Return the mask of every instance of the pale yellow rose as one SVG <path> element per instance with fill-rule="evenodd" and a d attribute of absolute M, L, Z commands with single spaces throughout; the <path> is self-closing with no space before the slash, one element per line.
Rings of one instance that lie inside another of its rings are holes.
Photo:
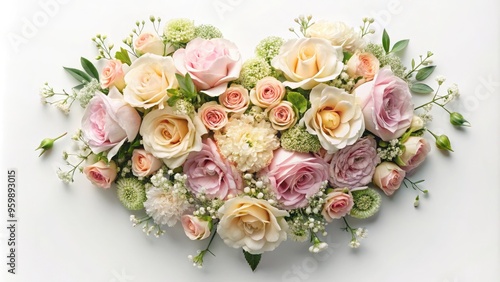
<path fill-rule="evenodd" d="M 333 46 L 326 39 L 318 38 L 302 38 L 287 41 L 281 48 L 280 52 L 271 62 L 273 67 L 282 71 L 287 80 L 282 84 L 293 89 L 300 88 L 308 90 L 322 82 L 330 81 L 336 78 L 341 72 L 344 66 L 342 62 L 343 57 L 342 48 Z"/>
<path fill-rule="evenodd" d="M 178 88 L 178 83 L 175 76 L 176 70 L 172 57 L 164 57 L 148 53 L 140 57 L 132 63 L 128 72 L 125 76 L 125 80 L 126 86 L 123 91 L 124 100 L 134 107 L 144 108 L 146 109 L 157 105 L 161 110 L 169 96 L 167 90 L 173 88 Z"/>
<path fill-rule="evenodd" d="M 262 108 L 267 108 L 278 104 L 284 97 L 286 93 L 284 85 L 280 81 L 273 77 L 266 77 L 259 80 L 256 84 L 255 88 L 251 90 L 250 95 L 250 99 L 253 104 L 258 106 Z"/>
<path fill-rule="evenodd" d="M 191 116 L 176 113 L 172 108 L 167 106 L 163 109 L 157 109 L 152 111 L 145 116 L 139 131 L 143 139 L 143 143 L 144 149 L 163 161 L 169 168 L 175 168 L 183 164 L 191 151 L 200 151 L 202 147 L 202 140 L 201 136 L 207 132 L 205 127 L 197 115 Z"/>
<path fill-rule="evenodd" d="M 321 84 L 312 89 L 310 96 L 311 108 L 305 112 L 304 116 L 299 123 L 305 126 L 307 131 L 313 135 L 317 135 L 322 146 L 329 153 L 333 153 L 340 149 L 353 144 L 360 138 L 364 131 L 364 118 L 362 114 L 361 108 L 356 102 L 355 96 L 335 87 L 328 86 L 324 84 Z"/>
<path fill-rule="evenodd" d="M 287 239 L 287 235 L 288 225 L 284 217 L 289 216 L 288 211 L 280 210 L 272 206 L 265 200 L 245 196 L 233 198 L 225 202 L 223 206 L 218 211 L 221 217 L 220 221 L 218 225 L 217 232 L 227 245 L 234 248 L 242 248 L 246 251 L 252 254 L 260 254 L 266 251 L 273 251 L 279 244 Z"/>
<path fill-rule="evenodd" d="M 307 36 L 313 38 L 322 38 L 328 40 L 333 46 L 337 46 L 341 47 L 345 50 L 350 52 L 354 52 L 359 49 L 363 47 L 365 43 L 358 32 L 357 32 L 351 27 L 342 22 L 332 22 L 324 20 L 321 20 L 316 22 L 307 29 Z"/>

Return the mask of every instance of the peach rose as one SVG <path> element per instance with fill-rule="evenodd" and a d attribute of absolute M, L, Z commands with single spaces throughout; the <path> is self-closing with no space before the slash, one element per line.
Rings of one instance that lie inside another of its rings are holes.
<path fill-rule="evenodd" d="M 147 53 L 133 62 L 128 72 L 125 76 L 125 80 L 126 86 L 123 91 L 124 100 L 134 107 L 138 107 L 147 109 L 157 105 L 161 110 L 169 96 L 167 90 L 178 87 L 178 82 L 175 76 L 176 70 L 172 57 L 164 57 L 153 54 Z"/>
<path fill-rule="evenodd" d="M 192 240 L 202 240 L 207 238 L 211 235 L 210 228 L 210 222 L 201 219 L 195 216 L 189 215 L 183 215 L 181 218 L 181 222 L 185 233 L 188 238 Z"/>
<path fill-rule="evenodd" d="M 300 88 L 307 90 L 311 89 L 320 83 L 330 81 L 336 78 L 341 72 L 344 66 L 342 62 L 343 58 L 342 47 L 333 47 L 327 39 L 317 38 L 301 38 L 287 41 L 281 48 L 280 52 L 277 56 L 273 58 L 271 63 L 274 68 L 282 71 L 287 80 L 282 84 L 293 89 Z"/>
<path fill-rule="evenodd" d="M 116 165 L 112 160 L 108 164 L 103 161 L 99 161 L 91 165 L 84 167 L 83 172 L 86 176 L 92 183 L 98 187 L 108 189 L 116 178 L 117 174 L 117 169 Z"/>
<path fill-rule="evenodd" d="M 163 161 L 169 168 L 175 168 L 183 164 L 191 151 L 200 151 L 202 147 L 202 140 L 201 136 L 207 132 L 205 127 L 197 115 L 192 117 L 186 115 L 176 113 L 172 108 L 167 106 L 163 109 L 157 109 L 150 112 L 145 116 L 141 125 L 139 132 L 143 139 L 143 143 L 144 149 Z"/>
<path fill-rule="evenodd" d="M 132 174 L 138 177 L 143 177 L 151 175 L 161 168 L 163 164 L 160 160 L 155 157 L 150 153 L 142 149 L 135 149 L 133 152 L 131 161 L 132 161 Z"/>
<path fill-rule="evenodd" d="M 101 78 L 100 76 L 101 84 L 102 88 L 109 88 L 115 86 L 118 90 L 122 91 L 125 86 L 123 64 L 118 60 L 108 60 L 101 73 Z"/>
<path fill-rule="evenodd" d="M 429 142 L 423 137 L 419 137 L 411 136 L 402 144 L 404 147 L 403 153 L 400 157 L 402 164 L 400 164 L 402 169 L 408 172 L 414 169 L 420 165 L 426 158 L 431 149 Z"/>
<path fill-rule="evenodd" d="M 226 245 L 235 248 L 242 248 L 246 251 L 252 254 L 260 254 L 266 251 L 272 251 L 282 242 L 286 240 L 287 236 L 288 224 L 284 218 L 290 214 L 284 210 L 280 210 L 272 206 L 265 200 L 245 196 L 233 198 L 225 202 L 223 206 L 218 211 L 221 216 L 217 231 L 220 236 Z"/>
<path fill-rule="evenodd" d="M 380 63 L 378 59 L 372 54 L 368 52 L 356 52 L 349 60 L 347 63 L 347 73 L 350 77 L 355 78 L 362 77 L 363 79 L 357 83 L 359 84 L 373 80 L 374 76 L 378 73 L 380 67 Z"/>
<path fill-rule="evenodd" d="M 388 196 L 392 195 L 400 186 L 404 179 L 406 175 L 405 171 L 395 164 L 391 162 L 383 162 L 375 168 L 375 172 L 373 178 L 373 183 L 378 187 L 383 190 L 384 193 Z"/>
<path fill-rule="evenodd" d="M 221 105 L 217 104 L 214 100 L 203 104 L 198 110 L 198 115 L 201 120 L 206 127 L 210 130 L 219 130 L 223 128 L 228 122 L 228 117 L 225 108 Z"/>
<path fill-rule="evenodd" d="M 297 116 L 293 108 L 292 102 L 285 101 L 281 101 L 280 103 L 270 109 L 268 113 L 268 117 L 271 124 L 274 129 L 282 131 L 287 129 L 295 125 L 297 121 Z"/>
<path fill-rule="evenodd" d="M 225 92 L 221 95 L 220 95 L 218 99 L 220 104 L 224 106 L 229 113 L 241 114 L 248 108 L 249 104 L 249 94 L 247 89 L 240 85 L 234 84 L 227 88 Z"/>
<path fill-rule="evenodd" d="M 152 33 L 147 32 L 143 32 L 138 36 L 134 42 L 134 47 L 137 53 L 141 55 L 148 53 L 155 54 L 161 56 L 168 54 L 174 51 L 173 47 L 170 45 L 166 46 L 161 38 L 156 35 Z"/>
<path fill-rule="evenodd" d="M 322 214 L 326 221 L 330 222 L 334 219 L 338 219 L 348 214 L 354 205 L 353 197 L 349 190 L 345 188 L 338 188 L 335 189 L 327 195 L 323 209 Z"/>
<path fill-rule="evenodd" d="M 267 108 L 277 104 L 283 99 L 286 93 L 284 85 L 280 81 L 273 77 L 266 77 L 257 81 L 255 88 L 251 90 L 250 95 L 250 99 L 253 104 L 258 106 L 262 108 Z"/>

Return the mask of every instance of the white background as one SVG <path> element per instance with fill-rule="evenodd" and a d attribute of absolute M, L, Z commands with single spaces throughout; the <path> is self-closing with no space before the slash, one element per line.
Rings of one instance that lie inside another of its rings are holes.
<path fill-rule="evenodd" d="M 494 0 L 458 1 L 391 1 L 387 0 L 367 1 L 274 1 L 209 0 L 201 1 L 75 1 L 23 0 L 2 8 L 1 99 L 1 144 L 2 152 L 0 214 L 5 217 L 7 169 L 17 168 L 18 186 L 17 275 L 6 275 L 7 230 L 3 218 L 0 230 L 1 276 L 10 281 L 302 281 L 500 281 L 500 210 L 499 127 L 500 85 L 499 2 Z M 52 152 L 40 158 L 34 150 L 43 138 L 56 136 L 65 131 L 74 132 L 79 126 L 79 105 L 73 108 L 73 116 L 66 117 L 53 107 L 43 106 L 39 101 L 38 90 L 46 80 L 59 89 L 73 87 L 73 81 L 61 66 L 78 67 L 80 55 L 93 60 L 97 52 L 89 39 L 97 33 L 106 34 L 117 45 L 128 35 L 135 22 L 156 14 L 164 19 L 187 17 L 199 24 L 206 23 L 218 26 L 226 37 L 238 45 L 245 58 L 250 58 L 258 40 L 270 35 L 294 38 L 287 28 L 293 26 L 293 18 L 301 14 L 312 14 L 317 19 L 341 20 L 353 26 L 359 25 L 362 17 L 370 16 L 378 20 L 376 41 L 380 39 L 381 27 L 386 27 L 393 40 L 411 38 L 410 46 L 405 53 L 405 63 L 429 50 L 435 53 L 436 74 L 447 76 L 446 85 L 458 82 L 462 96 L 454 105 L 472 124 L 471 128 L 456 130 L 448 122 L 446 113 L 435 107 L 431 129 L 450 135 L 455 153 L 443 154 L 435 148 L 413 179 L 426 179 L 422 187 L 430 190 L 430 195 L 422 200 L 419 209 L 412 207 L 415 191 L 403 187 L 391 198 L 383 197 L 383 206 L 377 216 L 367 221 L 352 221 L 352 225 L 368 227 L 369 236 L 356 251 L 348 247 L 349 235 L 339 229 L 341 224 L 332 224 L 327 241 L 331 247 L 328 252 L 314 256 L 307 251 L 309 244 L 286 242 L 273 252 L 265 254 L 255 274 L 248 269 L 240 250 L 231 249 L 216 238 L 212 248 L 217 257 L 207 256 L 202 271 L 192 267 L 186 257 L 205 247 L 206 242 L 190 242 L 178 226 L 159 239 L 145 236 L 140 229 L 131 227 L 128 212 L 120 204 L 113 190 L 103 190 L 93 187 L 79 174 L 72 185 L 66 186 L 59 181 L 55 173 L 62 164 L 61 151 L 72 147 L 70 137 L 59 141 Z M 51 2 L 50 8 L 41 4 Z"/>

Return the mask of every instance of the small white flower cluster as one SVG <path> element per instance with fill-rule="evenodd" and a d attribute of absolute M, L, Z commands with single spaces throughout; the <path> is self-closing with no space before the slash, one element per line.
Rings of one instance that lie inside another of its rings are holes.
<path fill-rule="evenodd" d="M 120 173 L 121 177 L 126 177 L 128 173 L 132 172 L 131 171 L 132 163 L 131 159 L 130 161 L 129 159 L 126 163 L 121 165 L 120 168 Z M 143 177 L 138 177 L 139 180 L 143 180 Z"/>
<path fill-rule="evenodd" d="M 65 183 L 68 184 L 72 182 L 73 182 L 73 178 L 71 173 L 69 172 L 63 171 L 60 169 L 58 169 L 57 174 L 58 178 Z"/>
<path fill-rule="evenodd" d="M 195 209 L 193 213 L 194 216 L 198 216 L 199 217 L 204 216 L 208 216 L 213 219 L 217 219 L 218 217 L 218 211 L 220 207 L 224 204 L 224 201 L 219 199 L 213 199 L 211 200 L 206 198 L 205 195 L 201 194 L 194 198 L 190 198 L 189 201 L 192 204 L 194 204 Z"/>
<path fill-rule="evenodd" d="M 175 104 L 175 113 L 181 115 L 191 115 L 195 113 L 195 109 L 192 103 L 189 102 L 183 99 L 179 99 Z"/>
<path fill-rule="evenodd" d="M 401 155 L 403 152 L 401 149 L 401 144 L 399 139 L 393 139 L 388 142 L 387 143 L 387 147 L 383 148 L 377 148 L 377 153 L 381 160 L 387 161 L 391 161 L 395 158 Z"/>
<path fill-rule="evenodd" d="M 92 78 L 90 82 L 86 83 L 78 92 L 76 96 L 76 98 L 80 103 L 80 105 L 84 108 L 87 106 L 90 101 L 95 95 L 96 92 L 100 90 L 100 84 L 98 80 L 94 78 Z"/>
<path fill-rule="evenodd" d="M 130 221 L 132 222 L 133 227 L 134 227 L 142 223 L 144 223 L 142 230 L 148 237 L 156 228 L 156 232 L 154 232 L 154 237 L 158 238 L 165 233 L 165 232 L 166 231 L 161 229 L 160 225 L 154 223 L 150 225 L 149 223 L 150 217 L 149 216 L 141 219 L 138 219 L 135 215 L 131 215 L 130 217 Z"/>
<path fill-rule="evenodd" d="M 47 98 L 49 98 L 55 95 L 54 89 L 46 82 L 42 87 L 40 90 L 41 102 L 44 104 L 48 103 L 47 102 Z"/>
<path fill-rule="evenodd" d="M 366 238 L 368 234 L 368 230 L 365 228 L 357 228 L 354 233 L 353 236 L 352 240 L 350 241 L 349 246 L 352 248 L 359 248 L 360 244 L 360 240 L 361 240 Z"/>
<path fill-rule="evenodd" d="M 454 100 L 460 96 L 459 90 L 457 84 L 451 84 L 449 88 L 447 90 L 448 95 L 447 96 L 444 101 L 443 104 L 446 104 Z"/>
<path fill-rule="evenodd" d="M 249 173 L 244 175 L 245 184 L 246 184 L 243 190 L 244 194 L 254 198 L 267 200 L 271 205 L 276 206 L 278 202 L 274 193 L 267 178 L 261 178 L 255 179 L 253 175 Z"/>
<path fill-rule="evenodd" d="M 309 247 L 309 252 L 314 253 L 318 253 L 328 248 L 328 244 L 325 242 L 319 242 L 314 244 Z"/>
<path fill-rule="evenodd" d="M 347 65 L 345 65 L 342 72 L 341 72 L 339 76 L 330 83 L 331 85 L 332 86 L 343 89 L 348 92 L 352 90 L 356 83 L 355 79 L 350 77 L 347 73 Z"/>

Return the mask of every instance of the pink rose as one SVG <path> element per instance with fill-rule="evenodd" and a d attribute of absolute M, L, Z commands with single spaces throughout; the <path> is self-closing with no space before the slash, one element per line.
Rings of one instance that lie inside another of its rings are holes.
<path fill-rule="evenodd" d="M 210 222 L 206 221 L 194 216 L 190 215 L 183 215 L 181 218 L 181 222 L 185 233 L 188 238 L 192 240 L 202 240 L 208 238 L 210 235 Z"/>
<path fill-rule="evenodd" d="M 405 148 L 400 158 L 403 164 L 401 164 L 401 168 L 407 172 L 411 171 L 418 166 L 423 162 L 430 151 L 431 147 L 425 138 L 421 137 L 410 136 L 403 144 Z"/>
<path fill-rule="evenodd" d="M 321 187 L 328 178 L 328 164 L 322 159 L 309 154 L 303 153 L 291 152 L 280 148 L 274 151 L 274 156 L 269 166 L 261 171 L 259 175 L 267 175 L 272 186 L 277 196 L 278 201 L 282 204 L 284 209 L 293 209 L 303 207 L 307 205 L 307 197 L 317 193 Z"/>
<path fill-rule="evenodd" d="M 224 107 L 218 104 L 214 100 L 203 104 L 198 110 L 198 115 L 205 126 L 210 130 L 220 130 L 226 125 L 228 121 L 228 117 Z"/>
<path fill-rule="evenodd" d="M 291 103 L 287 101 L 283 101 L 278 104 L 270 109 L 268 115 L 269 120 L 271 124 L 274 129 L 282 131 L 287 129 L 291 127 L 296 124 L 298 118 L 295 112 Z"/>
<path fill-rule="evenodd" d="M 407 173 L 395 164 L 391 162 L 383 162 L 375 168 L 375 172 L 373 178 L 373 183 L 378 187 L 382 189 L 384 193 L 388 196 L 392 195 L 400 186 L 404 179 L 406 174 Z"/>
<path fill-rule="evenodd" d="M 196 87 L 204 93 L 212 97 L 216 97 L 222 94 L 226 90 L 228 82 L 235 80 L 239 77 L 240 70 L 242 65 L 241 60 L 241 56 L 235 44 L 225 39 L 218 38 L 209 40 L 200 38 L 195 38 L 186 45 L 186 48 L 179 49 L 172 55 L 177 69 L 183 75 L 189 73 Z"/>
<path fill-rule="evenodd" d="M 125 86 L 124 76 L 125 76 L 122 63 L 118 60 L 108 60 L 102 71 L 100 79 L 101 81 L 101 86 L 104 88 L 109 88 L 114 86 L 121 91 Z"/>
<path fill-rule="evenodd" d="M 137 111 L 123 100 L 122 95 L 118 92 L 116 88 L 111 88 L 108 95 L 97 93 L 90 101 L 85 110 L 82 120 L 82 129 L 83 137 L 95 154 L 109 150 L 107 156 L 109 160 L 117 153 L 119 149 L 125 142 L 134 140 L 139 130 L 141 122 L 141 118 Z"/>
<path fill-rule="evenodd" d="M 350 77 L 355 78 L 362 77 L 363 82 L 367 82 L 373 80 L 374 76 L 378 73 L 380 64 L 379 60 L 372 54 L 368 52 L 356 52 L 349 60 L 347 63 L 347 73 Z"/>
<path fill-rule="evenodd" d="M 408 85 L 405 81 L 395 76 L 389 68 L 382 68 L 372 81 L 363 84 L 355 89 L 355 95 L 359 98 L 364 117 L 366 129 L 379 137 L 386 142 L 399 137 L 410 127 L 413 116 L 413 106 Z"/>
<path fill-rule="evenodd" d="M 117 174 L 117 168 L 115 163 L 111 160 L 108 165 L 104 161 L 100 161 L 90 165 L 84 167 L 83 172 L 86 176 L 92 183 L 98 187 L 108 189 L 111 185 L 116 178 Z"/>
<path fill-rule="evenodd" d="M 225 107 L 227 112 L 239 114 L 243 113 L 247 109 L 249 105 L 249 97 L 248 90 L 244 88 L 244 87 L 240 85 L 232 84 L 223 94 L 219 96 L 219 103 Z"/>
<path fill-rule="evenodd" d="M 137 53 L 140 55 L 147 53 L 150 53 L 162 56 L 171 52 L 174 50 L 171 46 L 166 47 L 162 39 L 156 35 L 148 32 L 144 32 L 139 35 L 134 42 L 134 47 Z"/>
<path fill-rule="evenodd" d="M 352 208 L 354 204 L 353 198 L 351 194 L 349 190 L 350 189 L 340 188 L 335 189 L 327 195 L 323 209 L 322 214 L 326 221 L 330 222 L 334 219 L 338 219 L 348 214 Z"/>
<path fill-rule="evenodd" d="M 150 153 L 142 149 L 135 149 L 133 152 L 131 161 L 132 161 L 132 174 L 138 177 L 143 177 L 151 175 L 163 166 L 163 162 L 155 157 Z"/>
<path fill-rule="evenodd" d="M 284 85 L 280 81 L 273 77 L 266 77 L 257 81 L 255 88 L 251 90 L 250 95 L 250 99 L 253 104 L 258 106 L 262 108 L 267 108 L 277 104 L 284 98 L 286 92 Z"/>
<path fill-rule="evenodd" d="M 208 138 L 203 141 L 202 150 L 198 152 L 191 152 L 183 166 L 183 170 L 187 177 L 187 182 L 191 191 L 197 194 L 204 193 L 209 199 L 217 198 L 226 200 L 229 195 L 236 196 L 242 189 L 243 183 L 240 173 L 226 160 L 222 158 L 215 143 L 212 139 Z"/>
<path fill-rule="evenodd" d="M 376 141 L 371 137 L 360 138 L 354 145 L 345 147 L 334 154 L 330 163 L 329 170 L 330 177 L 329 182 L 335 187 L 343 187 L 354 188 L 364 186 L 371 182 L 377 164 L 380 163 L 380 159 L 377 154 L 376 146 Z"/>

